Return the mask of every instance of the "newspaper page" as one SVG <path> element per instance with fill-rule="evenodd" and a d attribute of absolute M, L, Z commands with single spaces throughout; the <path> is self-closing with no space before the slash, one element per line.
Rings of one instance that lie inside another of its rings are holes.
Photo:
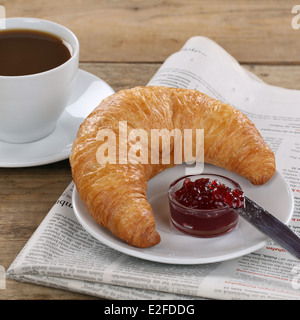
<path fill-rule="evenodd" d="M 167 264 L 140 259 L 119 252 L 101 243 L 85 231 L 74 215 L 72 204 L 72 193 L 74 186 L 72 181 L 45 218 L 7 271 L 6 276 L 11 279 L 69 290 L 108 299 L 158 300 L 163 299 L 177 300 L 194 299 L 300 299 L 300 264 L 298 260 L 271 241 L 263 248 L 235 259 L 213 263 L 189 265 Z M 196 89 L 242 110 L 256 125 L 276 155 L 277 167 L 292 187 L 295 203 L 294 213 L 289 225 L 294 232 L 300 234 L 300 109 L 300 91 L 286 89 L 268 85 L 240 66 L 237 61 L 213 41 L 201 36 L 189 39 L 182 49 L 169 57 L 150 81 L 148 85 L 158 85 Z"/>

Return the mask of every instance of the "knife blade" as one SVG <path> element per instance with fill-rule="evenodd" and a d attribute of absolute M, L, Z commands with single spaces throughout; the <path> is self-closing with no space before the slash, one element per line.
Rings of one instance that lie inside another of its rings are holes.
<path fill-rule="evenodd" d="M 300 239 L 288 226 L 283 223 L 273 215 L 259 205 L 255 202 L 244 195 L 245 203 L 244 208 L 240 208 L 234 209 L 237 213 L 261 232 L 268 236 L 284 249 L 300 260 Z"/>

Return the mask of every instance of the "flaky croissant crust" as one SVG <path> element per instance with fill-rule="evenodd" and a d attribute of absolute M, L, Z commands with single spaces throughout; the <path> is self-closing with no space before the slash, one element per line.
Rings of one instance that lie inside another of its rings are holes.
<path fill-rule="evenodd" d="M 97 133 L 102 129 L 109 128 L 118 134 L 120 121 L 127 121 L 128 131 L 136 128 L 145 130 L 149 135 L 151 129 L 166 129 L 171 130 L 177 127 L 181 130 L 193 128 L 204 129 L 204 161 L 219 166 L 236 173 L 248 179 L 254 184 L 258 185 L 267 182 L 273 175 L 275 171 L 275 158 L 273 153 L 265 142 L 252 122 L 241 112 L 229 105 L 211 98 L 196 90 L 160 87 L 138 87 L 121 91 L 103 100 L 100 104 L 87 118 L 81 126 L 73 145 L 70 161 L 74 183 L 82 200 L 95 221 L 112 232 L 116 236 L 133 246 L 142 247 L 149 247 L 160 243 L 160 237 L 155 228 L 155 221 L 152 209 L 146 197 L 147 182 L 163 170 L 172 167 L 175 163 L 165 164 L 98 164 L 96 154 L 103 141 L 97 140 Z M 117 147 L 122 141 L 117 141 Z"/>

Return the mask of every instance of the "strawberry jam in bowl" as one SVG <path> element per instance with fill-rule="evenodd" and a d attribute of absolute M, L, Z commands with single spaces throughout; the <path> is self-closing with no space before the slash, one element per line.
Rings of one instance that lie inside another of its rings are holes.
<path fill-rule="evenodd" d="M 244 207 L 244 201 L 243 192 L 239 184 L 233 180 L 223 176 L 215 174 L 200 174 L 182 177 L 173 182 L 170 186 L 168 193 L 171 218 L 171 223 L 182 233 L 197 237 L 216 237 L 228 233 L 236 227 L 239 219 L 238 214 L 232 209 L 237 208 Z"/>

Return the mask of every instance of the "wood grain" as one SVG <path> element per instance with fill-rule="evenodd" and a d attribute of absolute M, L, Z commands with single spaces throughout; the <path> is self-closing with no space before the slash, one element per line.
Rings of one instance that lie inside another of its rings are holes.
<path fill-rule="evenodd" d="M 289 0 L 250 1 L 246 0 L 158 0 L 154 1 L 120 0 L 107 1 L 103 0 L 0 0 L 0 5 L 4 6 L 8 17 L 22 16 L 48 19 L 62 24 L 73 30 L 78 37 L 81 45 L 80 68 L 92 73 L 101 78 L 113 87 L 115 91 L 140 85 L 146 85 L 164 60 L 172 53 L 179 50 L 190 36 L 199 35 L 208 37 L 216 41 L 247 68 L 269 84 L 294 89 L 300 89 L 300 30 L 294 30 L 291 25 L 292 16 L 291 9 L 297 2 Z M 72 179 L 68 159 L 54 164 L 29 168 L 0 168 L 0 265 L 7 269 Z M 0 290 L 0 300 L 9 299 L 96 299 L 91 297 L 66 291 L 7 280 L 5 290 Z"/>
<path fill-rule="evenodd" d="M 249 63 L 300 63 L 300 43 L 299 38 L 300 30 L 294 30 L 290 24 L 294 15 L 291 12 L 293 6 L 298 3 L 293 0 L 252 1 L 246 0 L 184 0 L 128 1 L 118 0 L 110 1 L 100 0 L 96 1 L 92 0 L 49 0 L 45 1 L 35 0 L 26 1 L 22 0 L 1 0 L 0 4 L 5 5 L 7 17 L 26 16 L 47 19 L 60 23 L 73 30 L 78 37 L 81 45 L 80 61 L 129 62 L 161 62 L 172 53 L 179 50 L 190 36 L 201 35 L 211 38 L 222 46 L 240 62 Z"/>

